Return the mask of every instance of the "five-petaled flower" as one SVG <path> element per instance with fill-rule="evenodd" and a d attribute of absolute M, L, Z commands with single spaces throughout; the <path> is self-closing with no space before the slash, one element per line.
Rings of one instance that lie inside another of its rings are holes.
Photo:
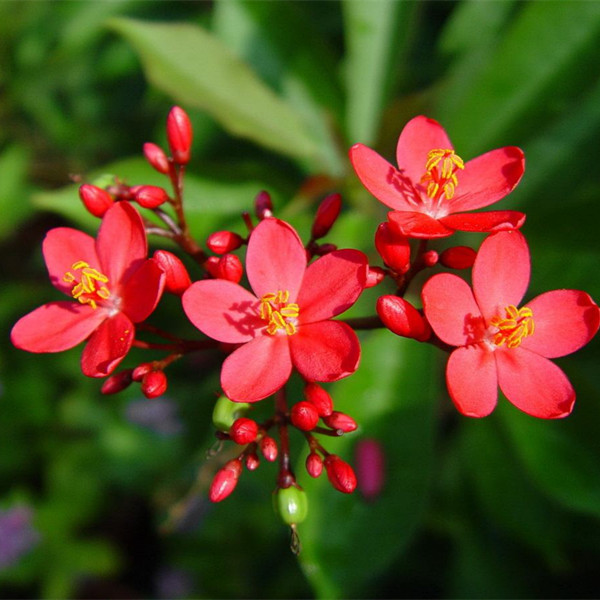
<path fill-rule="evenodd" d="M 486 232 L 520 228 L 526 215 L 515 211 L 496 211 L 477 213 L 466 212 L 491 205 L 510 193 L 518 183 L 524 173 L 524 155 L 518 147 L 505 147 L 491 151 L 465 163 L 455 152 L 446 132 L 436 121 L 420 115 L 412 119 L 403 129 L 397 142 L 397 169 L 373 150 L 361 144 L 355 144 L 350 150 L 350 158 L 357 175 L 368 191 L 384 204 L 393 209 L 388 215 L 391 224 L 403 235 L 415 238 L 436 238 L 450 236 L 455 230 Z"/>
<path fill-rule="evenodd" d="M 518 308 L 528 285 L 530 273 L 530 257 L 526 240 L 519 231 L 494 233 L 482 243 L 473 267 L 472 279 L 473 288 L 456 275 L 445 273 L 435 275 L 423 286 L 422 295 L 425 314 L 435 332 L 443 342 L 456 347 L 450 355 L 447 365 L 446 376 L 449 393 L 460 412 L 468 416 L 483 417 L 492 412 L 496 404 L 498 385 L 510 402 L 526 413 L 539 418 L 559 418 L 570 414 L 575 400 L 575 392 L 563 371 L 548 359 L 570 354 L 589 342 L 599 328 L 600 310 L 587 293 L 581 291 L 560 289 L 542 294 Z"/>
<path fill-rule="evenodd" d="M 221 373 L 221 384 L 226 396 L 235 401 L 251 402 L 260 400 L 279 390 L 288 380 L 294 367 L 306 381 L 333 382 L 354 372 L 360 360 L 360 347 L 356 334 L 346 323 L 330 320 L 352 306 L 364 288 L 367 275 L 367 261 L 365 255 L 356 250 L 340 250 L 329 253 L 308 266 L 306 253 L 300 238 L 290 225 L 274 218 L 266 218 L 255 228 L 249 240 L 246 259 L 248 281 L 254 293 L 231 281 L 218 279 L 195 282 L 183 295 L 183 307 L 189 319 L 202 333 L 227 344 L 241 344 L 225 359 Z"/>
<path fill-rule="evenodd" d="M 43 242 L 43 254 L 52 284 L 73 300 L 51 302 L 36 309 L 19 320 L 12 329 L 11 340 L 16 347 L 35 353 L 57 352 L 69 349 L 89 338 L 81 358 L 82 371 L 86 376 L 101 377 L 110 374 L 131 348 L 135 335 L 135 323 L 143 321 L 152 313 L 160 298 L 164 284 L 164 272 L 153 259 L 147 259 L 147 243 L 143 222 L 136 210 L 128 202 L 119 202 L 111 207 L 105 214 L 96 239 L 78 230 L 63 227 L 50 230 Z"/>

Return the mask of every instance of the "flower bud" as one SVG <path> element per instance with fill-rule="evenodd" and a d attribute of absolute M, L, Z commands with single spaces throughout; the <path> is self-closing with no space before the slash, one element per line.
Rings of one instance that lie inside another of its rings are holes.
<path fill-rule="evenodd" d="M 245 463 L 246 467 L 249 471 L 253 471 L 257 469 L 260 464 L 260 460 L 256 453 L 251 453 L 246 456 Z"/>
<path fill-rule="evenodd" d="M 190 159 L 190 155 L 192 139 L 192 129 L 189 117 L 183 109 L 175 105 L 168 114 L 167 121 L 167 139 L 174 162 L 180 165 L 184 165 L 188 163 Z"/>
<path fill-rule="evenodd" d="M 92 184 L 83 184 L 79 189 L 79 196 L 88 212 L 97 217 L 101 218 L 106 212 L 115 202 L 114 198 L 104 189 Z"/>
<path fill-rule="evenodd" d="M 260 220 L 273 216 L 273 206 L 272 202 L 271 197 L 268 192 L 262 191 L 257 194 L 254 201 L 255 211 L 256 216 Z"/>
<path fill-rule="evenodd" d="M 109 376 L 103 383 L 101 389 L 101 393 L 106 395 L 115 394 L 127 388 L 132 382 L 132 369 L 128 369 Z"/>
<path fill-rule="evenodd" d="M 230 254 L 224 254 L 219 260 L 217 270 L 217 278 L 223 279 L 237 283 L 241 280 L 243 273 L 243 267 L 241 261 L 236 255 Z"/>
<path fill-rule="evenodd" d="M 436 265 L 439 259 L 439 256 L 436 250 L 429 250 L 423 254 L 422 259 L 426 267 L 432 267 Z"/>
<path fill-rule="evenodd" d="M 307 457 L 306 462 L 306 469 L 309 475 L 314 478 L 318 478 L 321 474 L 323 469 L 323 461 L 320 455 L 315 452 L 310 452 Z"/>
<path fill-rule="evenodd" d="M 134 195 L 134 200 L 138 202 L 141 207 L 149 209 L 153 209 L 157 208 L 163 204 L 168 200 L 168 193 L 162 188 L 157 186 L 147 185 L 137 186 L 136 187 Z"/>
<path fill-rule="evenodd" d="M 267 461 L 272 462 L 276 460 L 278 453 L 278 449 L 277 444 L 274 438 L 265 435 L 259 442 L 259 448 Z"/>
<path fill-rule="evenodd" d="M 142 363 L 138 365 L 134 370 L 133 368 L 132 376 L 132 380 L 136 382 L 141 382 L 145 375 L 152 371 L 154 367 L 153 367 L 152 363 L 145 362 L 147 363 Z"/>
<path fill-rule="evenodd" d="M 237 249 L 244 243 L 244 239 L 241 236 L 234 232 L 228 231 L 219 231 L 211 234 L 208 238 L 206 244 L 211 251 L 217 254 L 225 254 Z"/>
<path fill-rule="evenodd" d="M 383 449 L 380 443 L 373 439 L 363 439 L 356 444 L 355 451 L 355 459 L 358 487 L 362 495 L 368 500 L 374 500 L 380 493 L 383 487 L 385 478 L 385 459 Z"/>
<path fill-rule="evenodd" d="M 165 250 L 158 250 L 154 252 L 153 258 L 165 274 L 165 290 L 176 295 L 181 296 L 191 284 L 191 280 L 187 270 L 182 261 L 174 254 Z"/>
<path fill-rule="evenodd" d="M 317 412 L 320 417 L 325 417 L 331 414 L 333 409 L 333 402 L 329 393 L 322 387 L 316 383 L 307 383 L 304 388 L 304 395 L 307 401 L 311 403 L 316 408 Z"/>
<path fill-rule="evenodd" d="M 330 454 L 325 459 L 324 463 L 328 478 L 333 487 L 339 491 L 345 493 L 351 493 L 356 489 L 357 482 L 355 474 L 351 466 L 336 455 Z"/>
<path fill-rule="evenodd" d="M 386 265 L 396 272 L 402 274 L 407 272 L 410 266 L 410 245 L 407 237 L 393 231 L 387 222 L 384 222 L 379 225 L 376 231 L 375 238 L 375 245 L 378 252 Z"/>
<path fill-rule="evenodd" d="M 275 494 L 274 501 L 276 509 L 284 522 L 288 525 L 294 525 L 300 523 L 305 520 L 308 512 L 308 501 L 306 493 L 301 489 L 292 485 L 290 487 L 278 489 Z"/>
<path fill-rule="evenodd" d="M 213 502 L 219 502 L 223 500 L 232 493 L 236 486 L 242 471 L 242 466 L 239 459 L 233 459 L 226 463 L 224 467 L 218 471 L 213 479 L 209 492 L 209 499 Z"/>
<path fill-rule="evenodd" d="M 439 258 L 441 264 L 447 268 L 458 269 L 466 269 L 472 267 L 477 253 L 474 249 L 466 246 L 457 246 L 446 249 L 442 252 Z"/>
<path fill-rule="evenodd" d="M 290 412 L 290 420 L 294 426 L 303 431 L 311 431 L 317 424 L 319 420 L 319 415 L 316 408 L 312 403 L 305 401 L 300 401 L 293 406 Z"/>
<path fill-rule="evenodd" d="M 157 370 L 155 371 L 151 371 L 144 376 L 141 383 L 141 392 L 149 399 L 158 397 L 165 393 L 167 386 L 167 378 L 163 370 Z"/>
<path fill-rule="evenodd" d="M 382 282 L 386 274 L 385 270 L 379 267 L 375 266 L 369 266 L 368 268 L 367 277 L 365 285 L 365 288 L 370 288 L 375 286 Z"/>
<path fill-rule="evenodd" d="M 240 417 L 234 421 L 229 431 L 230 438 L 236 443 L 240 445 L 245 445 L 251 443 L 256 439 L 258 432 L 258 425 L 254 420 L 244 417 Z"/>
<path fill-rule="evenodd" d="M 203 264 L 204 267 L 210 276 L 214 278 L 218 278 L 220 257 L 216 256 L 209 256 Z"/>
<path fill-rule="evenodd" d="M 222 394 L 218 399 L 213 409 L 212 418 L 213 425 L 219 430 L 228 433 L 235 420 L 244 415 L 252 405 L 248 403 L 234 402 Z"/>
<path fill-rule="evenodd" d="M 152 143 L 145 143 L 143 146 L 143 152 L 148 163 L 157 171 L 163 174 L 168 174 L 170 170 L 170 166 L 169 161 L 164 151 L 158 146 Z"/>
<path fill-rule="evenodd" d="M 333 411 L 331 414 L 323 419 L 326 425 L 332 429 L 339 430 L 345 433 L 348 433 L 356 430 L 358 426 L 355 420 L 347 414 L 337 411 Z"/>
<path fill-rule="evenodd" d="M 378 314 L 385 326 L 397 335 L 415 339 L 422 342 L 428 340 L 431 334 L 431 329 L 429 324 L 416 308 L 415 308 L 407 301 L 397 296 L 391 295 L 386 295 L 378 298 L 376 308 Z"/>
<path fill-rule="evenodd" d="M 312 227 L 311 232 L 312 239 L 319 239 L 325 236 L 329 231 L 337 219 L 340 213 L 342 200 L 340 194 L 334 193 L 323 199 L 318 207 Z"/>

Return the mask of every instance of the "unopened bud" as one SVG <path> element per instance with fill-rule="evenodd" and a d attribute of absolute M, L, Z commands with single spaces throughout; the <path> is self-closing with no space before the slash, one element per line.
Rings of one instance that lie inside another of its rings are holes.
<path fill-rule="evenodd" d="M 249 403 L 244 403 L 234 402 L 222 394 L 218 399 L 214 407 L 212 415 L 212 420 L 215 427 L 222 432 L 229 432 L 230 429 L 235 420 L 244 415 L 251 406 Z"/>
<path fill-rule="evenodd" d="M 441 253 L 439 259 L 441 264 L 447 268 L 458 269 L 465 269 L 473 267 L 477 252 L 474 249 L 466 246 L 455 246 L 457 247 L 452 247 L 445 250 Z"/>
<path fill-rule="evenodd" d="M 314 405 L 319 416 L 325 417 L 331 414 L 333 410 L 333 401 L 329 393 L 322 387 L 316 383 L 307 383 L 304 388 L 304 395 L 307 401 Z"/>
<path fill-rule="evenodd" d="M 306 460 L 306 469 L 309 475 L 314 478 L 318 478 L 321 474 L 323 469 L 323 461 L 320 455 L 315 452 L 310 452 Z"/>
<path fill-rule="evenodd" d="M 337 219 L 340 213 L 342 201 L 340 194 L 336 193 L 328 196 L 322 200 L 317 210 L 311 231 L 311 235 L 314 240 L 319 239 L 325 236 L 329 231 Z"/>
<path fill-rule="evenodd" d="M 165 203 L 168 199 L 168 193 L 161 187 L 149 185 L 144 185 L 142 186 L 135 186 L 134 199 L 141 207 L 149 209 L 154 209 Z"/>
<path fill-rule="evenodd" d="M 206 244 L 211 251 L 217 254 L 225 254 L 237 249 L 243 244 L 244 240 L 241 236 L 234 232 L 228 231 L 219 231 L 211 234 L 208 238 Z"/>
<path fill-rule="evenodd" d="M 332 429 L 339 430 L 345 433 L 348 433 L 356 430 L 358 426 L 354 419 L 345 413 L 338 411 L 333 411 L 331 414 L 323 419 L 326 425 Z"/>
<path fill-rule="evenodd" d="M 288 525 L 294 525 L 300 523 L 305 520 L 308 512 L 308 501 L 306 493 L 301 489 L 292 485 L 286 488 L 281 488 L 277 490 L 274 500 L 276 509 L 284 522 Z"/>
<path fill-rule="evenodd" d="M 217 270 L 217 278 L 223 279 L 237 283 L 240 281 L 243 275 L 243 267 L 239 258 L 233 254 L 224 254 L 219 260 Z"/>
<path fill-rule="evenodd" d="M 143 378 L 141 384 L 141 391 L 146 397 L 150 399 L 158 397 L 165 393 L 168 384 L 166 375 L 161 369 L 147 373 Z"/>
<path fill-rule="evenodd" d="M 278 455 L 278 448 L 275 439 L 269 436 L 263 436 L 259 442 L 259 448 L 266 460 L 270 462 L 274 462 Z"/>
<path fill-rule="evenodd" d="M 428 267 L 432 267 L 436 265 L 439 259 L 438 252 L 434 250 L 429 250 L 423 254 L 422 259 L 424 264 Z"/>
<path fill-rule="evenodd" d="M 374 500 L 380 493 L 383 487 L 385 479 L 385 458 L 382 446 L 379 442 L 373 439 L 363 439 L 356 444 L 355 451 L 355 460 L 358 488 L 362 495 L 368 500 Z"/>
<path fill-rule="evenodd" d="M 240 445 L 245 445 L 251 443 L 256 439 L 258 432 L 258 425 L 254 420 L 244 417 L 240 417 L 234 421 L 229 431 L 230 438 L 236 443 Z"/>
<path fill-rule="evenodd" d="M 104 382 L 101 388 L 101 393 L 106 395 L 115 394 L 127 388 L 132 382 L 132 370 L 128 369 L 114 374 L 108 377 Z"/>
<path fill-rule="evenodd" d="M 88 212 L 97 217 L 101 218 L 106 212 L 115 202 L 114 198 L 104 189 L 92 184 L 83 184 L 79 189 L 79 196 Z"/>
<path fill-rule="evenodd" d="M 169 161 L 164 151 L 160 147 L 155 144 L 148 142 L 143 145 L 143 152 L 148 163 L 157 171 L 163 174 L 168 174 L 170 169 Z"/>
<path fill-rule="evenodd" d="M 141 382 L 145 375 L 152 371 L 154 367 L 153 367 L 152 363 L 145 362 L 147 363 L 140 363 L 137 367 L 133 369 L 132 376 L 133 381 L 137 382 Z"/>
<path fill-rule="evenodd" d="M 234 459 L 226 463 L 224 467 L 218 471 L 213 479 L 209 492 L 209 499 L 213 502 L 219 502 L 223 500 L 232 493 L 236 486 L 242 471 L 242 466 L 240 460 Z"/>
<path fill-rule="evenodd" d="M 191 149 L 192 137 L 192 129 L 189 117 L 183 109 L 175 105 L 168 114 L 167 121 L 167 138 L 174 162 L 181 165 L 185 165 L 189 162 Z"/>
<path fill-rule="evenodd" d="M 396 272 L 402 274 L 407 272 L 410 266 L 410 246 L 408 238 L 393 231 L 387 222 L 384 222 L 379 225 L 376 231 L 375 238 L 375 245 L 378 252 L 386 265 Z"/>
<path fill-rule="evenodd" d="M 368 266 L 367 277 L 365 285 L 365 288 L 370 288 L 375 286 L 382 282 L 386 274 L 385 270 L 379 267 L 375 266 Z"/>
<path fill-rule="evenodd" d="M 394 333 L 401 336 L 415 339 L 422 342 L 427 340 L 431 335 L 431 329 L 429 324 L 423 316 L 407 301 L 400 297 L 392 295 L 386 295 L 378 298 L 376 306 L 376 310 L 384 325 Z"/>
<path fill-rule="evenodd" d="M 293 406 L 290 412 L 290 420 L 294 426 L 303 431 L 311 431 L 317 424 L 319 420 L 319 415 L 316 408 L 312 403 L 305 401 L 300 401 Z"/>
<path fill-rule="evenodd" d="M 183 263 L 177 256 L 170 252 L 165 250 L 158 250 L 154 253 L 153 258 L 165 274 L 165 290 L 170 293 L 180 296 L 191 284 L 191 280 L 187 270 Z"/>
<path fill-rule="evenodd" d="M 216 256 L 210 256 L 204 261 L 203 265 L 206 270 L 210 276 L 214 278 L 218 278 L 220 257 Z"/>
<path fill-rule="evenodd" d="M 253 471 L 257 469 L 258 468 L 260 464 L 260 460 L 258 456 L 254 453 L 251 453 L 246 456 L 245 463 L 246 467 L 249 471 Z"/>
<path fill-rule="evenodd" d="M 355 489 L 357 485 L 356 476 L 351 466 L 336 455 L 330 454 L 325 459 L 324 463 L 328 478 L 333 487 L 339 491 L 345 493 L 352 493 Z"/>
<path fill-rule="evenodd" d="M 260 220 L 273 216 L 273 206 L 270 194 L 266 191 L 262 191 L 257 194 L 254 201 L 255 211 L 256 217 Z"/>

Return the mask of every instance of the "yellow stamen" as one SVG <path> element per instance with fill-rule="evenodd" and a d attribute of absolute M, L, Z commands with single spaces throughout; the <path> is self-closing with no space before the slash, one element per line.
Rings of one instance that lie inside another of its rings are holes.
<path fill-rule="evenodd" d="M 505 309 L 505 317 L 496 316 L 489 322 L 499 330 L 493 336 L 491 341 L 498 346 L 502 346 L 505 342 L 508 348 L 515 348 L 519 346 L 524 338 L 534 333 L 534 323 L 532 310 L 526 306 L 518 310 L 514 305 L 508 305 Z"/>
<path fill-rule="evenodd" d="M 446 199 L 451 199 L 459 182 L 456 175 L 457 170 L 464 170 L 464 162 L 452 149 L 434 149 L 428 152 L 426 167 L 426 171 L 421 179 L 421 183 L 427 186 L 427 195 L 431 198 L 437 200 L 443 192 Z"/>
<path fill-rule="evenodd" d="M 294 335 L 297 330 L 294 320 L 299 316 L 299 307 L 297 303 L 288 303 L 289 297 L 289 291 L 278 290 L 276 293 L 269 293 L 262 296 L 259 310 L 260 318 L 267 322 L 266 332 L 271 335 L 275 335 L 279 330 L 283 330 L 288 335 Z"/>
<path fill-rule="evenodd" d="M 83 304 L 90 304 L 93 309 L 97 309 L 97 300 L 107 300 L 110 296 L 110 291 L 104 284 L 108 283 L 108 277 L 96 269 L 91 267 L 84 261 L 76 261 L 71 268 L 75 271 L 79 271 L 80 280 L 72 273 L 68 270 L 63 277 L 63 281 L 74 284 L 71 290 L 72 297 Z"/>

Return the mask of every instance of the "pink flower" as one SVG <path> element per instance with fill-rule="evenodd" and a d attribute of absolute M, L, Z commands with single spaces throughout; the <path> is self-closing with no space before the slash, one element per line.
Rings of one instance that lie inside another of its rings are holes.
<path fill-rule="evenodd" d="M 530 257 L 526 240 L 519 231 L 495 233 L 484 240 L 475 260 L 472 273 L 473 289 L 458 276 L 446 273 L 434 275 L 423 287 L 422 295 L 425 314 L 435 332 L 443 342 L 458 347 L 450 353 L 446 373 L 448 390 L 459 411 L 467 416 L 482 417 L 491 413 L 496 405 L 498 386 L 511 403 L 524 412 L 539 418 L 559 418 L 570 414 L 575 400 L 575 392 L 563 371 L 548 359 L 570 354 L 589 342 L 599 328 L 600 310 L 587 293 L 574 290 L 557 290 L 543 293 L 518 309 L 528 285 L 530 273 Z"/>
<path fill-rule="evenodd" d="M 234 282 L 218 279 L 195 282 L 183 295 L 183 307 L 189 319 L 202 333 L 227 344 L 241 344 L 224 362 L 221 374 L 221 385 L 226 395 L 234 401 L 255 402 L 272 394 L 286 384 L 294 366 L 306 381 L 334 381 L 355 372 L 360 358 L 360 346 L 355 333 L 348 325 L 331 319 L 349 308 L 357 299 L 365 286 L 367 273 L 367 258 L 357 250 L 342 250 L 331 252 L 308 266 L 305 249 L 295 230 L 285 222 L 267 217 L 254 230 L 249 240 L 246 259 L 247 275 L 254 294 Z"/>
<path fill-rule="evenodd" d="M 350 159 L 359 178 L 368 191 L 380 201 L 394 210 L 387 216 L 400 234 L 415 238 L 434 238 L 450 236 L 455 230 L 485 232 L 519 228 L 524 222 L 525 214 L 513 211 L 499 211 L 479 213 L 464 212 L 488 206 L 500 200 L 514 189 L 524 173 L 524 155 L 518 147 L 506 147 L 491 151 L 465 163 L 455 152 L 446 132 L 436 121 L 419 115 L 408 122 L 401 133 L 397 145 L 398 170 L 374 151 L 361 144 L 355 144 L 350 150 Z"/>
<path fill-rule="evenodd" d="M 81 366 L 84 374 L 93 377 L 102 377 L 110 374 L 130 349 L 135 336 L 135 323 L 145 320 L 154 309 L 162 293 L 164 282 L 163 272 L 154 260 L 147 258 L 147 244 L 143 223 L 137 211 L 127 202 L 119 202 L 112 206 L 105 214 L 96 240 L 87 234 L 74 229 L 63 227 L 50 230 L 43 243 L 43 254 L 52 284 L 73 300 L 51 302 L 40 307 L 20 319 L 13 328 L 11 334 L 12 343 L 18 348 L 35 353 L 57 352 L 69 349 L 89 338 L 82 355 Z"/>

